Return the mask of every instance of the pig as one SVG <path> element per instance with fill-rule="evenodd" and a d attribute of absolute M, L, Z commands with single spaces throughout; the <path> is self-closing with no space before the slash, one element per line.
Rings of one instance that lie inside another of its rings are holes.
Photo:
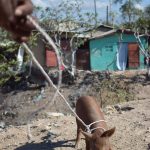
<path fill-rule="evenodd" d="M 112 150 L 111 145 L 109 139 L 114 133 L 115 131 L 115 127 L 111 129 L 108 130 L 108 128 L 106 122 L 106 121 L 101 121 L 105 119 L 103 113 L 98 104 L 94 98 L 95 97 L 87 96 L 83 96 L 78 99 L 76 105 L 76 112 L 80 119 L 87 125 L 88 125 L 96 121 L 102 120 L 99 122 L 95 123 L 91 126 L 91 133 L 85 131 L 86 128 L 85 127 L 78 119 L 76 119 L 77 125 L 77 134 L 75 147 L 76 149 L 78 148 L 78 144 L 81 137 L 81 133 L 85 136 L 86 150 Z"/>

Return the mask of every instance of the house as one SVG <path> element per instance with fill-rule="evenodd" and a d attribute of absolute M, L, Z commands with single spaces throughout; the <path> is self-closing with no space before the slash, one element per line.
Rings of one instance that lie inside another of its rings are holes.
<path fill-rule="evenodd" d="M 84 43 L 84 44 L 79 47 L 78 48 L 77 52 L 76 53 L 76 67 L 77 69 L 86 70 L 91 70 L 91 62 L 90 55 L 91 57 L 90 48 L 90 40 L 91 42 L 90 38 L 96 37 L 112 30 L 113 28 L 109 26 L 101 24 L 102 25 L 100 25 L 94 29 L 88 30 L 87 33 L 85 33 L 88 38 L 89 39 L 85 42 Z"/>
<path fill-rule="evenodd" d="M 111 30 L 106 32 L 102 34 L 97 35 L 91 38 L 90 39 L 89 46 L 90 44 L 90 62 L 91 70 L 101 71 L 106 70 L 111 70 L 113 71 L 118 70 L 137 69 L 141 69 L 145 67 L 144 60 L 144 56 L 141 52 L 137 40 L 134 35 L 134 32 L 133 32 L 129 30 L 117 30 L 113 29 Z M 140 37 L 140 39 L 142 44 L 146 49 L 147 45 L 147 41 L 145 37 L 144 36 Z"/>
<path fill-rule="evenodd" d="M 51 37 L 55 42 L 60 49 L 61 49 L 61 53 L 63 57 L 63 62 L 67 65 L 69 66 L 72 62 L 72 53 L 70 44 L 71 44 L 77 40 L 79 41 L 79 39 L 81 40 L 88 39 L 90 36 L 87 34 L 82 33 L 87 29 L 81 24 L 75 24 L 74 22 L 68 21 L 70 22 L 59 23 L 58 26 L 58 30 L 55 25 L 54 28 L 46 29 L 46 31 Z M 41 65 L 45 68 L 47 68 L 52 69 L 57 67 L 57 58 L 54 49 L 53 49 L 50 44 L 49 46 L 43 36 L 39 34 L 37 41 L 37 45 L 32 48 L 33 53 L 34 51 L 35 56 L 38 60 Z M 81 55 L 84 56 L 83 53 L 87 53 L 85 51 L 86 48 L 88 57 L 89 57 L 89 43 L 87 42 L 85 42 L 85 44 L 78 47 L 77 53 L 79 60 L 78 58 L 77 63 L 75 59 L 75 62 L 80 69 L 86 69 L 84 70 L 90 69 L 90 65 L 88 60 L 88 66 L 87 66 L 81 63 L 83 62 L 82 60 L 80 61 Z M 51 26 L 57 23 L 54 21 L 53 21 L 49 24 L 53 24 Z M 87 57 L 83 57 L 85 58 L 85 61 L 87 61 Z M 39 31 L 35 31 L 33 32 L 37 32 Z"/>
<path fill-rule="evenodd" d="M 56 68 L 58 65 L 57 61 L 57 57 L 54 50 L 52 46 L 48 44 L 48 43 L 43 36 L 39 34 L 37 38 L 37 43 L 32 49 L 33 52 L 37 60 L 38 60 L 42 67 L 47 68 Z M 70 45 L 69 40 L 70 40 L 69 38 L 65 38 L 65 34 L 63 33 L 61 36 L 60 44 L 62 52 L 62 54 L 69 55 L 70 53 Z M 51 36 L 53 35 L 49 32 L 51 31 L 47 31 L 47 34 L 48 32 Z M 53 36 L 52 38 L 54 38 Z"/>
<path fill-rule="evenodd" d="M 86 70 L 94 70 L 99 71 L 108 70 L 117 71 L 115 70 L 137 69 L 142 69 L 145 67 L 144 60 L 144 56 L 141 52 L 139 48 L 139 46 L 133 32 L 129 30 L 119 30 L 121 29 L 116 30 L 109 26 L 104 25 L 100 25 L 95 29 L 88 32 L 83 35 L 82 34 L 78 35 L 81 39 L 86 37 L 86 42 L 78 47 L 78 48 L 77 52 L 76 50 L 75 65 L 77 69 Z M 57 59 L 55 53 L 51 47 L 46 45 L 43 40 L 43 38 L 39 37 L 37 47 L 34 47 L 33 50 L 37 58 L 41 65 L 45 68 L 50 67 L 48 68 L 53 68 L 57 67 Z M 67 59 L 64 58 L 64 62 L 66 60 L 68 61 L 70 58 L 71 60 L 72 54 L 70 48 L 70 38 L 75 31 L 65 32 L 67 31 L 61 33 L 61 47 L 65 56 Z M 143 36 L 140 38 L 142 42 L 145 48 L 147 46 L 147 42 L 146 38 Z M 67 34 L 68 38 L 66 38 L 66 32 Z M 71 61 L 69 62 L 65 62 L 66 63 L 64 64 L 72 62 Z"/>

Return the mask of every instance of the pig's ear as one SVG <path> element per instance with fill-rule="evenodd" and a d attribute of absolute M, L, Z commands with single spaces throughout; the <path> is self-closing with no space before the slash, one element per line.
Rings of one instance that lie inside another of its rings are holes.
<path fill-rule="evenodd" d="M 101 136 L 102 137 L 111 137 L 114 133 L 116 128 L 115 127 L 111 129 L 104 132 Z"/>
<path fill-rule="evenodd" d="M 83 135 L 84 135 L 87 140 L 90 140 L 92 138 L 92 134 L 90 133 L 86 133 L 88 132 L 81 131 Z"/>

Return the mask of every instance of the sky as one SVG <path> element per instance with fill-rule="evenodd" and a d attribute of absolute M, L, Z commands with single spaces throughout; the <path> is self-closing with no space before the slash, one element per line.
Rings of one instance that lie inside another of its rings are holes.
<path fill-rule="evenodd" d="M 98 18 L 102 20 L 106 20 L 106 7 L 109 5 L 109 1 L 111 0 L 96 0 L 96 7 L 97 5 L 96 9 L 97 7 Z M 55 7 L 63 0 L 32 0 L 33 4 L 37 6 L 45 7 L 52 6 L 50 7 Z M 84 4 L 83 5 L 83 11 L 93 12 L 93 13 L 95 12 L 94 5 L 94 0 L 83 0 Z M 142 9 L 146 6 L 150 4 L 150 0 L 143 0 L 142 3 L 134 5 L 138 8 Z M 117 14 L 118 18 L 120 17 L 119 6 L 119 4 L 115 5 L 117 4 L 113 5 L 112 6 L 112 11 L 115 11 Z"/>

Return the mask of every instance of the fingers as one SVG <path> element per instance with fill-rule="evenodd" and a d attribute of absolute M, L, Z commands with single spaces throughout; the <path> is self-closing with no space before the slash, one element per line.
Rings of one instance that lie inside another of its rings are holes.
<path fill-rule="evenodd" d="M 29 20 L 25 19 L 27 18 L 23 18 L 19 20 L 18 21 L 16 28 L 19 28 L 25 31 L 30 31 L 36 28 L 34 26 Z"/>
<path fill-rule="evenodd" d="M 16 26 L 12 29 L 11 29 L 13 36 L 14 39 L 18 42 L 25 42 L 27 41 L 29 36 L 30 36 L 31 32 L 34 28 L 33 24 L 29 21 L 27 20 L 26 16 L 31 14 L 33 10 L 33 6 L 31 0 L 18 0 L 18 2 L 15 12 L 15 17 L 17 18 L 17 22 Z"/>
<path fill-rule="evenodd" d="M 12 20 L 14 19 L 14 15 L 12 3 L 9 1 L 8 3 L 8 0 L 0 0 L 0 13 L 1 11 L 0 16 L 0 22 L 5 25 L 7 21 Z"/>
<path fill-rule="evenodd" d="M 26 31 L 19 28 L 17 28 L 15 29 L 11 32 L 19 36 L 28 36 L 26 37 L 30 36 L 31 32 L 30 31 Z"/>
<path fill-rule="evenodd" d="M 4 28 L 9 31 L 13 35 L 14 39 L 15 39 L 20 42 L 22 41 L 26 41 L 34 27 L 27 19 L 26 16 L 31 14 L 33 9 L 33 6 L 31 0 L 0 0 L 0 26 Z"/>
<path fill-rule="evenodd" d="M 28 37 L 24 36 L 20 36 L 22 37 L 16 35 L 12 35 L 12 37 L 15 41 L 19 43 L 26 42 L 28 41 Z"/>
<path fill-rule="evenodd" d="M 24 24 L 24 28 L 28 29 L 26 30 L 31 30 L 35 29 L 35 27 L 28 19 Z"/>
<path fill-rule="evenodd" d="M 17 26 L 13 28 L 12 27 L 10 31 L 14 40 L 18 42 L 26 42 L 27 41 L 29 36 L 30 36 L 31 32 L 32 31 L 26 28 L 23 28 L 19 26 Z"/>
<path fill-rule="evenodd" d="M 18 3 L 18 5 L 15 11 L 15 16 L 19 17 L 24 16 L 25 16 L 32 13 L 33 10 L 33 6 L 31 1 L 29 0 L 19 0 Z"/>

